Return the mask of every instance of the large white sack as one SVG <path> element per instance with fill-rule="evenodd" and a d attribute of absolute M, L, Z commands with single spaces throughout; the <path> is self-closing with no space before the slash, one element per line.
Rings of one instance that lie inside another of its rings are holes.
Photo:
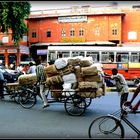
<path fill-rule="evenodd" d="M 82 56 L 74 56 L 76 57 L 71 57 L 71 59 L 78 59 L 76 58 L 81 59 L 84 57 Z"/>
<path fill-rule="evenodd" d="M 75 90 L 73 89 L 63 89 L 62 91 L 62 95 L 65 96 L 69 96 L 75 94 Z"/>
<path fill-rule="evenodd" d="M 72 83 L 65 83 L 62 85 L 63 89 L 71 89 L 72 85 Z"/>
<path fill-rule="evenodd" d="M 65 84 L 66 83 L 73 83 L 77 82 L 77 79 L 75 73 L 69 73 L 71 74 L 63 75 L 62 78 Z"/>
<path fill-rule="evenodd" d="M 66 58 L 58 58 L 60 59 L 56 59 L 54 63 L 54 65 L 55 65 L 57 69 L 61 69 L 66 67 L 68 64 L 68 62 Z"/>

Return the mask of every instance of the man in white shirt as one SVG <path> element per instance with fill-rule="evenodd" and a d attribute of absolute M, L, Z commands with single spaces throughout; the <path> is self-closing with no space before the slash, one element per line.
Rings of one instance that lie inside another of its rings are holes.
<path fill-rule="evenodd" d="M 30 62 L 29 65 L 29 69 L 27 70 L 27 74 L 31 74 L 36 73 L 36 65 L 33 64 L 33 62 Z"/>
<path fill-rule="evenodd" d="M 121 95 L 120 100 L 120 108 L 122 108 L 123 103 L 126 102 L 128 97 L 129 91 L 127 83 L 123 75 L 117 72 L 119 71 L 115 68 L 113 69 L 112 70 L 112 74 L 111 78 L 115 80 L 117 90 L 119 95 Z"/>

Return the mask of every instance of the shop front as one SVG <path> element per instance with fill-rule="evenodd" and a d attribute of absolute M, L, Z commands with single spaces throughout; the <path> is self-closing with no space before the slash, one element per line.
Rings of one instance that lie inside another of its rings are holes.
<path fill-rule="evenodd" d="M 26 46 L 22 46 L 22 45 L 18 47 L 11 46 L 13 47 L 7 47 L 9 46 L 5 47 L 1 47 L 0 50 L 0 60 L 2 60 L 3 65 L 8 68 L 10 64 L 15 64 L 16 66 L 20 64 L 20 61 L 25 61 L 23 60 L 27 61 L 25 60 L 30 57 L 29 48 Z"/>

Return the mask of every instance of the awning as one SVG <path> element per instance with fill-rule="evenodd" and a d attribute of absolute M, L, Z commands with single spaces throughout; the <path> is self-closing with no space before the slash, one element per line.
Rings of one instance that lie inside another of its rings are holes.
<path fill-rule="evenodd" d="M 63 46 L 67 45 L 65 46 L 70 45 L 95 45 L 93 46 L 98 45 L 105 45 L 114 46 L 117 44 L 112 42 L 106 41 L 96 41 L 94 42 L 78 42 L 64 43 L 40 43 L 32 44 L 31 47 L 34 46 L 50 46 L 53 45 L 51 46 L 59 45 L 57 46 L 61 45 Z"/>

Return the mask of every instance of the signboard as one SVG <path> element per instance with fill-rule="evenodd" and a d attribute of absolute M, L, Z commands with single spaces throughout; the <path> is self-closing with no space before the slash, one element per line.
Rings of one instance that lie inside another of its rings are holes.
<path fill-rule="evenodd" d="M 0 50 L 0 53 L 5 53 L 5 50 Z"/>
<path fill-rule="evenodd" d="M 7 52 L 10 53 L 17 53 L 17 49 L 8 49 Z"/>
<path fill-rule="evenodd" d="M 118 63 L 118 69 L 127 69 L 128 68 L 128 64 L 124 63 L 126 64 Z"/>
<path fill-rule="evenodd" d="M 64 16 L 62 17 L 58 17 L 58 22 L 87 22 L 87 16 Z"/>
<path fill-rule="evenodd" d="M 103 64 L 103 68 L 108 69 L 110 69 L 117 68 L 117 64 Z"/>
<path fill-rule="evenodd" d="M 41 50 L 37 50 L 37 55 L 47 55 L 48 50 L 46 49 L 39 49 Z"/>
<path fill-rule="evenodd" d="M 29 47 L 21 45 L 20 48 L 20 53 L 25 54 L 29 54 Z"/>

